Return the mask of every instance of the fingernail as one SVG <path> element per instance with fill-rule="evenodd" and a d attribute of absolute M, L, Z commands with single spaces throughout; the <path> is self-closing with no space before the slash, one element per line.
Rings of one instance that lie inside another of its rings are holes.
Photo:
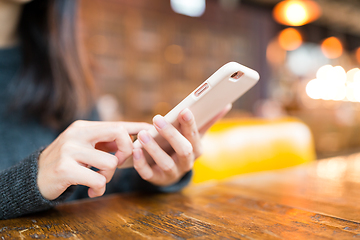
<path fill-rule="evenodd" d="M 182 117 L 184 121 L 190 121 L 193 117 L 193 116 L 189 109 L 187 108 L 185 109 L 184 109 L 182 113 Z"/>
<path fill-rule="evenodd" d="M 167 123 L 164 118 L 165 117 L 159 116 L 161 115 L 156 115 L 153 119 L 153 121 L 157 127 L 161 129 L 164 128 L 167 124 Z"/>
<path fill-rule="evenodd" d="M 148 133 L 144 130 L 143 130 L 141 131 L 140 131 L 138 135 L 139 135 L 139 139 L 145 144 L 149 142 L 150 141 L 150 137 Z"/>

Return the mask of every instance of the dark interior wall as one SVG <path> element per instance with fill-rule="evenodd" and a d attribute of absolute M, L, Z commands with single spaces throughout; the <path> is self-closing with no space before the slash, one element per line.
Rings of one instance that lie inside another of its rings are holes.
<path fill-rule="evenodd" d="M 125 117 L 130 120 L 145 120 L 159 112 L 163 114 L 176 104 L 222 65 L 230 61 L 236 61 L 254 69 L 260 73 L 261 79 L 258 84 L 233 105 L 235 109 L 251 112 L 256 101 L 267 96 L 267 86 L 270 70 L 266 61 L 266 48 L 269 41 L 276 34 L 278 27 L 273 21 L 269 10 L 243 4 L 230 11 L 222 9 L 216 0 L 207 1 L 206 13 L 198 19 L 177 14 L 171 10 L 170 1 L 160 0 L 87 0 L 81 2 L 82 32 L 86 48 L 93 63 L 93 69 L 96 80 L 102 92 L 113 94 L 119 101 Z M 180 56 L 180 61 L 175 64 L 166 60 L 166 53 L 175 59 Z M 179 51 L 169 51 L 169 45 L 178 45 Z"/>

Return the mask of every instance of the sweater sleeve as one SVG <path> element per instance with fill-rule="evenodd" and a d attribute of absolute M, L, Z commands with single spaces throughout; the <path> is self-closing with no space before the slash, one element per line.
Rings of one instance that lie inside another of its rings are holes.
<path fill-rule="evenodd" d="M 38 158 L 42 150 L 38 150 L 19 163 L 11 167 L 0 172 L 0 219 L 5 219 L 17 217 L 26 214 L 46 210 L 65 200 L 72 191 L 70 190 L 65 191 L 61 196 L 56 199 L 51 201 L 44 198 L 39 191 L 37 184 L 38 162 Z"/>

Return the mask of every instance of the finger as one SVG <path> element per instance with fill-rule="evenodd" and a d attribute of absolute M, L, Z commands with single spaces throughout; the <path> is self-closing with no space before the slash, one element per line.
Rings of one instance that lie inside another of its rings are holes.
<path fill-rule="evenodd" d="M 72 176 L 71 182 L 71 185 L 83 185 L 89 187 L 88 193 L 90 198 L 101 196 L 105 193 L 106 185 L 106 178 L 102 175 L 92 170 L 85 167 L 83 167 L 79 165 L 76 166 L 76 165 L 71 168 L 71 171 L 74 173 L 70 175 Z"/>
<path fill-rule="evenodd" d="M 151 124 L 142 122 L 135 122 L 137 123 L 131 122 L 122 122 L 123 125 L 129 134 L 134 135 L 138 134 L 141 130 L 149 130 L 152 126 Z"/>
<path fill-rule="evenodd" d="M 84 150 L 83 148 L 79 148 L 79 150 L 74 153 L 73 156 L 74 159 L 85 166 L 91 166 L 96 168 L 99 169 L 99 173 L 105 177 L 106 178 L 106 182 L 109 182 L 112 178 L 117 166 L 118 166 L 118 162 L 119 162 L 117 157 L 111 154 L 100 151 L 99 150 L 89 149 Z"/>
<path fill-rule="evenodd" d="M 145 123 L 123 122 L 103 122 L 81 121 L 76 121 L 65 131 L 65 135 L 66 134 L 89 141 L 94 145 L 99 142 L 111 142 L 115 140 L 119 136 L 118 133 L 121 132 L 126 132 L 127 135 L 132 134 L 137 134 L 141 130 L 148 129 L 152 125 Z"/>
<path fill-rule="evenodd" d="M 168 141 L 178 156 L 179 160 L 179 161 L 194 157 L 193 156 L 193 148 L 190 142 L 171 124 L 166 121 L 164 117 L 158 115 L 153 118 L 154 125 L 156 129 L 159 133 L 162 136 Z"/>
<path fill-rule="evenodd" d="M 111 142 L 100 142 L 96 143 L 95 148 L 102 151 L 107 152 L 116 152 L 118 150 L 117 145 L 115 141 Z M 130 136 L 130 137 L 132 141 L 133 143 L 134 141 L 134 136 L 136 137 L 136 135 L 131 135 Z"/>
<path fill-rule="evenodd" d="M 133 153 L 134 167 L 141 177 L 142 178 L 145 180 L 149 181 L 154 180 L 154 173 L 150 166 L 147 162 L 142 150 L 143 149 L 137 148 L 133 150 Z"/>
<path fill-rule="evenodd" d="M 101 122 L 79 121 L 75 121 L 63 134 L 69 139 L 82 139 L 86 143 L 85 145 L 89 144 L 94 148 L 98 142 L 115 142 L 117 146 L 117 151 L 115 155 L 119 158 L 119 164 L 126 160 L 126 158 L 130 156 L 132 152 L 133 146 L 131 138 L 129 134 L 135 133 L 142 129 L 148 129 L 151 125 L 144 123 L 117 122 Z"/>
<path fill-rule="evenodd" d="M 144 148 L 153 159 L 158 166 L 168 175 L 171 176 L 176 175 L 177 171 L 177 168 L 174 161 L 173 160 L 155 141 L 149 134 L 148 132 L 143 130 L 143 131 L 139 131 L 138 138 L 140 142 Z"/>
<path fill-rule="evenodd" d="M 186 139 L 190 142 L 193 148 L 193 151 L 196 158 L 202 154 L 202 148 L 200 135 L 197 128 L 194 116 L 190 110 L 186 108 L 180 113 L 178 117 L 178 121 L 180 122 L 180 128 L 181 132 Z M 188 165 L 187 168 L 191 167 L 190 168 L 189 171 L 192 167 L 192 163 L 191 162 L 189 167 Z"/>
<path fill-rule="evenodd" d="M 220 119 L 224 117 L 231 109 L 232 108 L 232 104 L 228 104 L 228 105 L 212 119 L 202 127 L 199 130 L 200 135 L 202 135 L 215 123 Z"/>
<path fill-rule="evenodd" d="M 115 156 L 119 159 L 118 164 L 120 164 L 124 161 L 131 155 L 133 147 L 132 141 L 130 136 L 127 130 L 123 124 L 114 122 L 113 123 L 105 124 L 104 126 L 96 125 L 88 129 L 93 131 L 93 133 L 89 133 L 89 138 L 91 142 L 95 142 L 99 141 L 104 142 L 115 142 L 117 150 Z"/>
<path fill-rule="evenodd" d="M 174 183 L 178 180 L 177 175 L 170 175 L 165 172 L 157 165 L 150 166 L 146 160 L 146 158 L 142 149 L 138 148 L 133 150 L 134 162 L 134 167 L 141 177 L 145 180 L 153 184 L 155 184 L 159 186 L 166 186 Z"/>

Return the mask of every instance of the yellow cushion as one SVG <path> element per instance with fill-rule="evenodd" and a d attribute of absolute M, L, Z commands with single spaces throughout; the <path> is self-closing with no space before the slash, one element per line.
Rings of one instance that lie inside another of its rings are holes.
<path fill-rule="evenodd" d="M 302 122 L 296 119 L 290 118 L 286 118 L 278 120 L 255 119 L 224 119 L 215 124 L 207 133 L 203 139 L 203 143 L 204 151 L 202 156 L 196 160 L 194 167 L 194 172 L 193 183 L 198 183 L 210 180 L 219 180 L 240 174 L 267 170 L 278 169 L 293 166 L 315 160 L 315 153 L 312 135 L 308 127 Z"/>

